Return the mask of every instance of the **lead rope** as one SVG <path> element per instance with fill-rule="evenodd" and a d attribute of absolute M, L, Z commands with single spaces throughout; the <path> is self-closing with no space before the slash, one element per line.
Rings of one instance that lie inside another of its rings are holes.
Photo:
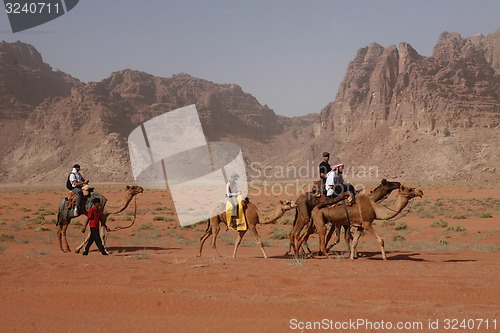
<path fill-rule="evenodd" d="M 399 216 L 396 218 L 390 219 L 385 220 L 387 221 L 396 221 L 400 219 L 401 218 L 405 217 L 411 210 L 413 204 L 413 200 L 414 199 L 410 200 L 410 205 L 408 209 L 404 214 Z M 396 210 L 394 210 L 388 207 L 384 206 L 386 208 L 392 211 L 396 212 Z"/>
<path fill-rule="evenodd" d="M 133 226 L 135 222 L 137 214 L 137 209 L 136 198 L 138 197 L 134 197 L 134 206 L 135 204 L 134 212 L 134 216 L 133 220 L 130 225 L 126 226 L 118 226 L 113 229 L 109 230 L 109 232 L 112 232 L 129 228 Z"/>

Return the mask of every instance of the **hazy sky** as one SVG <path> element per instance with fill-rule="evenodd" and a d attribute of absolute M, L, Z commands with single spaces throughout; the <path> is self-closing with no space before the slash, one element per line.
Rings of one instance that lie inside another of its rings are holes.
<path fill-rule="evenodd" d="M 74 9 L 57 19 L 24 32 L 12 33 L 6 13 L 0 11 L 0 40 L 26 42 L 36 47 L 46 63 L 83 81 L 101 81 L 113 72 L 127 68 L 165 77 L 182 72 L 218 83 L 235 83 L 279 114 L 290 116 L 319 112 L 326 104 L 333 100 L 349 63 L 359 49 L 375 42 L 385 47 L 407 41 L 421 54 L 429 57 L 441 31 L 459 32 L 464 38 L 478 33 L 487 34 L 500 28 L 500 0 L 464 0 L 363 1 L 279 0 L 216 1 L 206 0 L 193 1 L 143 0 L 81 0 Z"/>

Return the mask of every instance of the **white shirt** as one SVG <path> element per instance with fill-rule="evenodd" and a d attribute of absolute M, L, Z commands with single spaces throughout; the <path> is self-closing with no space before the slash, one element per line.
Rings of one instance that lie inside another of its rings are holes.
<path fill-rule="evenodd" d="M 228 197 L 235 196 L 239 194 L 239 190 L 238 185 L 236 181 L 231 185 L 231 183 L 229 180 L 228 183 L 226 185 L 226 196 Z"/>
<path fill-rule="evenodd" d="M 330 171 L 327 175 L 326 181 L 325 183 L 325 187 L 327 194 L 325 195 L 329 196 L 333 194 L 334 176 L 335 175 L 334 171 Z M 329 187 L 332 186 L 332 188 Z"/>
<path fill-rule="evenodd" d="M 83 182 L 83 178 L 81 174 L 74 168 L 73 168 L 71 173 L 69 177 L 70 182 L 72 183 L 73 187 L 75 187 L 74 182 Z"/>

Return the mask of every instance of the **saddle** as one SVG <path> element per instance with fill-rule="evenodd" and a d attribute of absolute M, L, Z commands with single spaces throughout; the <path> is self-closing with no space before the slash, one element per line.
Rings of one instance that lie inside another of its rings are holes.
<path fill-rule="evenodd" d="M 65 196 L 66 202 L 66 206 L 69 210 L 76 202 L 77 194 L 72 191 L 68 191 L 66 197 Z"/>
<path fill-rule="evenodd" d="M 243 231 L 247 230 L 247 225 L 245 216 L 243 206 L 241 203 L 243 199 L 243 198 L 240 194 L 237 198 L 238 206 L 238 215 L 236 219 L 236 228 L 235 230 L 239 231 Z M 225 206 L 226 222 L 228 227 L 233 229 L 234 230 L 235 229 L 231 227 L 231 220 L 232 206 L 231 202 L 227 199 Z"/>

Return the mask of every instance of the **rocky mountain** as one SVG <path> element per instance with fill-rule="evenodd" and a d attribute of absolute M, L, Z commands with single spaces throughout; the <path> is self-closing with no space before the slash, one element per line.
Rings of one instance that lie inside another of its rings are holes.
<path fill-rule="evenodd" d="M 407 43 L 401 43 L 398 48 L 393 45 L 385 48 L 377 44 L 372 44 L 359 50 L 348 68 L 334 101 L 320 112 L 319 123 L 324 137 L 334 136 L 338 157 L 350 165 L 375 165 L 393 175 L 431 180 L 436 179 L 450 179 L 459 180 L 496 178 L 500 165 L 498 148 L 500 111 L 500 29 L 493 33 L 464 38 L 457 33 L 442 32 L 431 57 L 422 56 Z"/>
<path fill-rule="evenodd" d="M 128 69 L 113 73 L 105 80 L 85 84 L 66 74 L 52 69 L 31 45 L 0 42 L 0 129 L 4 139 L 0 143 L 0 182 L 38 182 L 63 183 L 71 165 L 78 162 L 83 165 L 86 176 L 94 181 L 133 181 L 128 155 L 127 138 L 131 131 L 145 121 L 170 110 L 196 103 L 207 140 L 235 142 L 242 147 L 250 177 L 299 178 L 316 176 L 322 150 L 332 152 L 332 163 L 342 161 L 348 166 L 346 178 L 354 182 L 361 182 L 367 178 L 380 178 L 422 180 L 498 180 L 499 163 L 500 75 L 500 29 L 493 33 L 465 38 L 456 33 L 442 33 L 430 57 L 422 56 L 407 43 L 385 47 L 374 43 L 359 50 L 348 67 L 335 99 L 317 114 L 291 118 L 279 116 L 236 84 L 220 84 L 183 74 L 163 78 Z M 362 171 L 373 170 L 368 175 Z"/>

